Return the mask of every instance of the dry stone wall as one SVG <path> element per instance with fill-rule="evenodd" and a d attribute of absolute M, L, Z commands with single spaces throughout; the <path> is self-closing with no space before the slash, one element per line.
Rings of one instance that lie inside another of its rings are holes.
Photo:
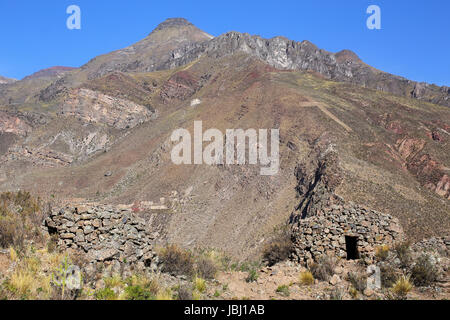
<path fill-rule="evenodd" d="M 351 242 L 352 238 L 356 241 L 356 247 L 361 258 L 365 258 L 372 262 L 377 247 L 385 244 L 390 246 L 394 242 L 402 238 L 402 230 L 397 219 L 385 214 L 372 210 L 367 209 L 352 203 L 347 204 L 341 203 L 332 205 L 319 211 L 316 215 L 295 221 L 292 228 L 292 237 L 294 244 L 295 251 L 293 255 L 295 259 L 302 263 L 310 263 L 316 260 L 323 255 L 328 255 L 337 256 L 345 259 L 349 257 L 348 246 L 347 242 Z"/>
<path fill-rule="evenodd" d="M 63 250 L 72 249 L 81 253 L 88 264 L 95 267 L 95 263 L 105 263 L 110 264 L 117 269 L 132 265 L 142 269 L 156 270 L 158 259 L 153 250 L 153 241 L 156 235 L 147 226 L 146 221 L 135 213 L 128 206 L 112 206 L 96 204 L 68 206 L 60 210 L 54 211 L 45 221 L 45 226 L 50 234 L 56 234 L 58 238 L 58 247 Z"/>

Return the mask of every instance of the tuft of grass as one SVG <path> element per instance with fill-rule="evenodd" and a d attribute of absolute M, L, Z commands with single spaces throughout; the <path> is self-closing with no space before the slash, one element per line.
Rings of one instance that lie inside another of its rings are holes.
<path fill-rule="evenodd" d="M 375 256 L 378 261 L 384 261 L 388 258 L 390 249 L 391 248 L 387 245 L 383 245 L 376 248 Z"/>
<path fill-rule="evenodd" d="M 171 290 L 169 289 L 164 289 L 166 290 L 161 290 L 157 293 L 156 298 L 156 300 L 163 301 L 168 301 L 173 300 L 173 295 Z"/>
<path fill-rule="evenodd" d="M 309 271 L 304 271 L 306 272 L 301 272 L 299 278 L 301 286 L 302 285 L 308 286 L 314 284 L 314 278 L 313 274 Z"/>
<path fill-rule="evenodd" d="M 206 291 L 206 281 L 203 279 L 199 277 L 195 277 L 194 280 L 194 287 L 198 292 L 203 293 Z"/>
<path fill-rule="evenodd" d="M 353 287 L 350 287 L 349 292 L 350 296 L 354 299 L 357 299 L 359 295 L 359 293 L 357 289 Z"/>
<path fill-rule="evenodd" d="M 280 285 L 276 290 L 277 293 L 286 297 L 288 297 L 290 294 L 289 287 L 286 285 Z"/>
<path fill-rule="evenodd" d="M 245 280 L 246 280 L 247 283 L 256 282 L 259 276 L 259 275 L 256 269 L 252 268 L 248 273 L 248 275 Z"/>
<path fill-rule="evenodd" d="M 412 290 L 413 286 L 411 282 L 410 283 L 410 278 L 411 277 L 402 275 L 396 282 L 392 288 L 393 293 L 395 294 L 397 298 L 403 300 L 407 298 L 407 294 Z"/>

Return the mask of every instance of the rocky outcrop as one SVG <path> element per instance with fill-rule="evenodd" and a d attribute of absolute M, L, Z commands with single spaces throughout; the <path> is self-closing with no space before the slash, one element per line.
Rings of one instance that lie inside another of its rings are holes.
<path fill-rule="evenodd" d="M 309 41 L 298 42 L 282 37 L 276 37 L 269 39 L 265 39 L 258 36 L 253 36 L 246 33 L 228 32 L 211 40 L 198 43 L 190 43 L 173 51 L 170 58 L 160 69 L 173 68 L 187 64 L 205 55 L 210 57 L 217 58 L 241 52 L 248 54 L 261 60 L 278 69 L 297 70 L 304 70 L 316 72 L 331 80 L 349 82 L 362 86 L 399 95 L 403 95 L 441 105 L 450 106 L 450 88 L 437 86 L 414 82 L 398 76 L 379 71 L 363 63 L 355 53 L 349 50 L 333 53 L 320 49 Z"/>
<path fill-rule="evenodd" d="M 0 85 L 13 83 L 17 81 L 18 80 L 7 78 L 0 76 Z"/>
<path fill-rule="evenodd" d="M 67 73 L 77 68 L 60 66 L 55 66 L 49 68 L 40 70 L 24 78 L 23 80 L 29 80 L 43 78 L 51 78 L 49 79 L 55 78 L 59 78 L 63 76 Z"/>
<path fill-rule="evenodd" d="M 157 116 L 155 112 L 146 107 L 127 100 L 113 97 L 92 90 L 81 88 L 83 89 L 75 89 L 70 92 L 62 105 L 60 115 L 65 117 L 72 116 L 88 123 L 98 123 L 103 124 L 120 129 L 127 129 L 132 128 L 149 120 Z"/>
<path fill-rule="evenodd" d="M 142 270 L 147 269 L 156 270 L 158 259 L 153 250 L 153 242 L 155 235 L 147 226 L 145 220 L 134 213 L 128 207 L 112 206 L 96 204 L 68 206 L 60 210 L 55 210 L 45 221 L 45 227 L 49 234 L 58 236 L 58 247 L 63 250 L 75 250 L 82 255 L 87 264 L 87 268 L 95 268 L 96 263 L 104 263 L 117 271 L 129 266 L 133 266 Z"/>
<path fill-rule="evenodd" d="M 321 145 L 324 141 L 319 140 L 316 147 L 309 155 L 304 163 L 299 164 L 296 168 L 295 173 L 297 180 L 297 185 L 296 190 L 298 194 L 302 199 L 298 206 L 296 207 L 291 219 L 302 219 L 318 214 L 324 205 L 329 205 L 336 188 L 342 181 L 341 171 L 338 164 L 338 156 L 334 145 L 330 143 L 325 145 Z"/>
<path fill-rule="evenodd" d="M 172 76 L 169 79 L 163 86 L 160 93 L 160 96 L 165 103 L 169 102 L 173 99 L 184 100 L 190 97 L 202 87 L 202 81 L 193 74 L 187 71 L 181 71 L 176 73 Z"/>
<path fill-rule="evenodd" d="M 31 132 L 32 128 L 25 120 L 17 116 L 10 114 L 6 112 L 0 111 L 0 133 L 11 133 L 23 137 L 27 136 L 28 133 Z"/>

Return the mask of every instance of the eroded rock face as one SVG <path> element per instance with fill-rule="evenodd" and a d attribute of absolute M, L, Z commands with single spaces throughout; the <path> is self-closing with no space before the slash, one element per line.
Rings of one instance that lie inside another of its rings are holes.
<path fill-rule="evenodd" d="M 8 114 L 8 113 L 1 111 L 0 112 L 0 133 L 10 133 L 14 134 L 18 136 L 25 137 L 30 131 L 31 133 L 32 128 L 26 121 L 16 116 Z"/>
<path fill-rule="evenodd" d="M 45 227 L 49 233 L 58 235 L 58 247 L 63 250 L 71 249 L 81 253 L 88 264 L 105 263 L 113 266 L 128 265 L 134 265 L 141 269 L 156 269 L 159 260 L 153 250 L 154 233 L 147 226 L 146 221 L 133 213 L 131 209 L 97 204 L 68 206 L 58 211 L 53 211 L 45 221 Z"/>
<path fill-rule="evenodd" d="M 67 97 L 61 108 L 61 116 L 72 116 L 89 123 L 101 123 L 119 129 L 125 129 L 132 128 L 149 120 L 155 117 L 156 113 L 146 107 L 124 99 L 116 98 L 92 90 L 81 88 L 83 89 L 74 89 Z"/>
<path fill-rule="evenodd" d="M 162 100 L 166 103 L 173 99 L 184 100 L 190 97 L 197 91 L 201 88 L 202 85 L 200 80 L 194 75 L 186 71 L 181 71 L 176 73 L 164 84 L 160 93 Z"/>
<path fill-rule="evenodd" d="M 16 82 L 18 80 L 7 78 L 0 76 L 0 85 L 4 84 L 8 84 Z"/>

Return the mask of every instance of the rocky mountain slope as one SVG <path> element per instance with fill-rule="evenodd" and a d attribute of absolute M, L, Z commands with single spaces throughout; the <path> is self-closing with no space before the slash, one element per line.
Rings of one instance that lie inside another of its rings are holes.
<path fill-rule="evenodd" d="M 350 51 L 329 53 L 306 41 L 299 43 L 280 37 L 269 39 L 232 32 L 213 38 L 183 19 L 170 19 L 158 26 L 147 38 L 132 46 L 95 58 L 85 65 L 55 78 L 33 77 L 0 87 L 0 190 L 26 189 L 46 198 L 50 197 L 64 203 L 80 198 L 111 204 L 130 204 L 135 212 L 142 213 L 154 230 L 159 230 L 155 241 L 177 243 L 186 247 L 206 246 L 219 248 L 236 257 L 243 258 L 257 254 L 273 233 L 275 227 L 285 225 L 304 203 L 310 212 L 319 208 L 330 192 L 345 200 L 396 217 L 409 237 L 417 240 L 435 235 L 444 236 L 450 229 L 450 143 L 450 113 L 447 88 L 415 83 L 371 68 Z M 274 176 L 260 176 L 259 166 L 247 165 L 186 165 L 178 166 L 172 163 L 170 137 L 174 129 L 184 128 L 192 132 L 195 120 L 203 120 L 203 129 L 260 128 L 280 128 L 280 172 Z M 333 164 L 324 167 L 323 157 L 331 149 L 335 156 Z"/>
<path fill-rule="evenodd" d="M 5 84 L 13 83 L 13 82 L 17 81 L 17 80 L 4 77 L 0 76 L 0 85 Z"/>

